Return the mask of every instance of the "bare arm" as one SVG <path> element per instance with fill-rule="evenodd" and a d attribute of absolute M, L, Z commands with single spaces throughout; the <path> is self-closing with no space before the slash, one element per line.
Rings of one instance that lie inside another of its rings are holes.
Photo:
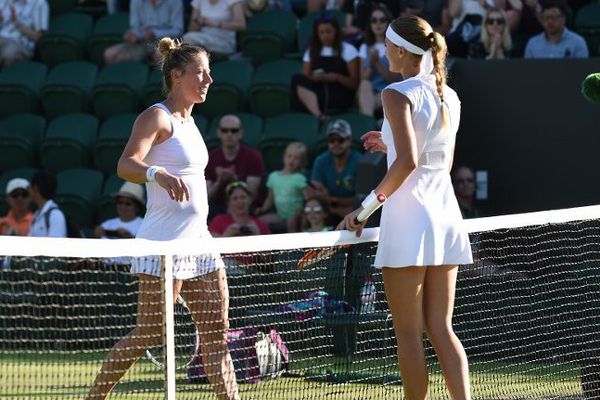
<path fill-rule="evenodd" d="M 274 198 L 273 194 L 273 190 L 269 188 L 267 196 L 264 201 L 264 202 L 254 213 L 258 215 L 263 214 L 270 210 L 273 206 Z"/>
<path fill-rule="evenodd" d="M 462 0 L 449 0 L 448 9 L 450 16 L 450 17 L 454 19 L 459 17 L 462 11 Z"/>
<path fill-rule="evenodd" d="M 244 13 L 241 2 L 236 2 L 232 7 L 233 21 L 229 22 L 222 23 L 220 27 L 223 29 L 234 31 L 246 31 L 246 21 Z"/>
<path fill-rule="evenodd" d="M 397 155 L 380 184 L 376 187 L 375 192 L 384 194 L 388 197 L 395 192 L 415 168 L 417 164 L 416 159 L 417 155 L 415 135 L 411 115 L 411 108 L 410 101 L 402 94 L 394 90 L 388 89 L 382 92 L 384 111 L 390 125 L 394 141 L 394 146 Z"/>
<path fill-rule="evenodd" d="M 248 176 L 246 180 L 246 182 L 249 188 L 252 193 L 252 200 L 253 202 L 258 193 L 260 187 L 261 181 L 261 177 L 255 176 Z"/>
<path fill-rule="evenodd" d="M 171 133 L 171 127 L 167 116 L 162 110 L 155 108 L 151 108 L 141 113 L 135 121 L 130 138 L 118 162 L 117 169 L 118 176 L 128 181 L 136 183 L 144 183 L 147 181 L 146 172 L 150 166 L 143 161 L 153 145 L 160 143 L 167 139 Z M 167 191 L 172 199 L 183 202 L 184 196 L 189 200 L 189 193 L 187 188 L 182 179 L 171 174 L 164 170 L 159 170 L 155 176 L 156 182 Z"/>

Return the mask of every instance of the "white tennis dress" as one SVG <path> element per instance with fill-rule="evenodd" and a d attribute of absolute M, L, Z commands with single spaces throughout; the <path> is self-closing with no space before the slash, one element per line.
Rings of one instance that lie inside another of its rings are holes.
<path fill-rule="evenodd" d="M 449 110 L 449 129 L 441 131 L 440 99 L 436 92 L 435 77 L 422 75 L 391 84 L 386 88 L 396 90 L 408 98 L 411 104 L 412 120 L 416 138 L 416 146 L 418 153 L 418 166 L 383 205 L 380 228 L 380 237 L 375 262 L 375 267 L 393 267 L 467 264 L 472 262 L 472 255 L 468 235 L 463 226 L 463 221 L 453 188 L 448 168 L 453 150 L 460 117 L 460 102 L 456 93 L 449 87 L 444 87 L 444 98 Z M 387 147 L 387 161 L 389 169 L 396 158 L 393 135 L 386 117 L 382 127 L 382 139 Z"/>
<path fill-rule="evenodd" d="M 153 145 L 143 161 L 149 165 L 155 165 L 163 167 L 170 173 L 183 179 L 189 191 L 189 201 L 178 202 L 171 199 L 165 189 L 155 182 L 147 182 L 147 211 L 136 237 L 154 240 L 169 240 L 181 238 L 196 238 L 200 241 L 211 238 L 207 225 L 208 208 L 207 189 L 204 172 L 208 159 L 208 151 L 200 133 L 193 120 L 183 122 L 174 118 L 169 109 L 160 102 L 152 106 L 162 109 L 170 118 L 172 129 L 172 136 L 160 144 Z M 195 255 L 174 258 L 174 277 L 178 279 L 188 279 L 206 274 L 224 266 L 222 259 L 218 253 Z M 133 258 L 131 272 L 158 276 L 162 275 L 159 257 Z"/>

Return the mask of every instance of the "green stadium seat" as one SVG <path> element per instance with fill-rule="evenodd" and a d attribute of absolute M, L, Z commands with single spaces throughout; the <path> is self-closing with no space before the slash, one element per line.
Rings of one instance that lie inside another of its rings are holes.
<path fill-rule="evenodd" d="M 590 54 L 590 57 L 596 57 L 600 56 L 600 3 L 595 2 L 581 7 L 576 13 L 573 26 L 575 30 L 585 38 L 587 43 Z"/>
<path fill-rule="evenodd" d="M 6 172 L 0 176 L 0 215 L 5 216 L 8 211 L 8 206 L 6 202 L 6 195 L 5 191 L 8 181 L 14 178 L 24 178 L 30 181 L 37 169 L 30 167 L 25 167 L 23 168 L 13 169 Z"/>
<path fill-rule="evenodd" d="M 0 120 L 0 171 L 4 171 L 17 168 L 26 167 L 31 167 L 36 165 L 39 147 L 43 138 L 46 125 L 46 121 L 42 116 L 28 113 L 16 114 Z"/>
<path fill-rule="evenodd" d="M 112 174 L 116 173 L 117 163 L 130 136 L 132 127 L 137 115 L 134 113 L 124 113 L 108 118 L 100 127 L 98 137 L 93 148 L 94 162 L 96 168 L 106 174 Z"/>
<path fill-rule="evenodd" d="M 316 144 L 319 124 L 318 119 L 306 113 L 289 113 L 265 119 L 265 125 L 262 139 L 259 144 L 259 148 L 263 156 L 267 170 L 270 171 L 281 169 L 283 164 L 282 159 L 285 148 L 289 143 L 296 141 L 302 142 L 307 146 L 308 155 Z"/>
<path fill-rule="evenodd" d="M 48 0 L 49 7 L 51 16 L 55 16 L 66 13 L 72 12 L 76 8 L 80 1 L 81 0 Z"/>
<path fill-rule="evenodd" d="M 143 89 L 142 96 L 142 100 L 145 107 L 148 107 L 158 102 L 161 102 L 165 97 L 163 93 L 163 75 L 162 70 L 158 68 L 154 68 L 150 73 L 148 81 Z"/>
<path fill-rule="evenodd" d="M 208 121 L 206 117 L 201 114 L 195 113 L 192 116 L 196 125 L 203 136 L 207 134 L 208 125 Z"/>
<path fill-rule="evenodd" d="M 41 163 L 44 168 L 57 171 L 74 168 L 86 168 L 90 166 L 91 154 L 91 150 L 96 140 L 99 122 L 94 116 L 90 114 L 75 113 L 60 116 L 51 121 L 47 129 L 45 138 L 41 146 L 40 153 Z"/>
<path fill-rule="evenodd" d="M 239 118 L 244 129 L 244 133 L 242 141 L 248 145 L 258 149 L 259 144 L 263 137 L 263 129 L 264 121 L 260 116 L 250 113 L 233 113 Z M 217 130 L 220 122 L 220 118 L 214 118 L 211 122 L 208 132 L 209 137 L 214 137 L 217 141 L 216 147 L 220 145 L 220 141 L 217 137 Z"/>
<path fill-rule="evenodd" d="M 36 44 L 36 49 L 42 61 L 49 66 L 53 66 L 61 63 L 83 59 L 85 45 L 89 36 L 91 35 L 93 24 L 93 20 L 91 16 L 85 14 L 75 13 L 59 14 L 51 19 L 48 32 L 41 37 Z"/>
<path fill-rule="evenodd" d="M 103 176 L 101 172 L 95 170 L 78 168 L 61 171 L 57 175 L 58 186 L 57 189 L 56 201 L 62 210 L 71 217 L 83 228 L 93 226 L 95 222 L 95 212 L 98 200 L 100 196 L 102 186 Z"/>
<path fill-rule="evenodd" d="M 92 91 L 92 100 L 96 116 L 102 119 L 116 114 L 139 111 L 141 93 L 148 79 L 149 69 L 147 64 L 136 62 L 125 62 L 106 66 L 100 71 L 95 85 Z"/>
<path fill-rule="evenodd" d="M 239 39 L 239 46 L 243 55 L 252 59 L 255 65 L 282 58 L 285 52 L 291 51 L 294 45 L 297 22 L 296 16 L 290 12 L 279 10 L 273 10 L 256 14 L 247 21 L 247 27 L 244 32 L 240 32 Z"/>
<path fill-rule="evenodd" d="M 91 92 L 97 77 L 98 71 L 98 67 L 94 64 L 88 62 L 76 61 L 58 65 L 51 70 L 45 83 L 40 92 L 41 103 L 47 117 L 52 117 L 63 114 L 85 112 L 89 111 L 89 107 Z"/>
<path fill-rule="evenodd" d="M 228 113 L 232 113 L 242 111 L 245 107 L 247 91 L 251 81 L 254 69 L 251 63 L 241 60 L 233 60 L 231 61 L 225 61 L 214 64 L 212 68 L 212 76 L 214 81 L 210 88 L 205 102 L 197 106 L 197 111 L 209 118 L 213 118 Z"/>
<path fill-rule="evenodd" d="M 124 33 L 129 29 L 129 13 L 116 13 L 106 15 L 99 18 L 95 24 L 91 35 L 87 43 L 87 50 L 89 59 L 97 65 L 104 65 L 104 52 L 106 48 L 122 41 Z"/>
<path fill-rule="evenodd" d="M 104 183 L 102 193 L 98 203 L 98 222 L 100 223 L 106 220 L 117 216 L 115 201 L 111 194 L 118 192 L 125 181 L 117 176 L 116 174 L 109 174 Z"/>
<path fill-rule="evenodd" d="M 43 64 L 35 62 L 19 62 L 4 68 L 0 73 L 0 117 L 20 113 L 36 113 L 38 109 L 39 92 L 47 77 L 48 67 Z"/>
<path fill-rule="evenodd" d="M 297 35 L 297 41 L 298 49 L 303 54 L 307 47 L 312 35 L 313 25 L 316 18 L 322 14 L 322 12 L 316 12 L 308 14 L 301 18 L 298 26 Z M 341 27 L 345 26 L 345 14 L 340 10 L 330 10 L 325 12 L 336 18 L 340 24 Z"/>
<path fill-rule="evenodd" d="M 290 92 L 292 75 L 302 72 L 302 63 L 298 61 L 282 59 L 263 64 L 257 67 L 253 80 L 248 92 L 248 96 L 251 110 L 255 113 L 263 117 L 269 117 L 289 112 L 290 110 Z"/>

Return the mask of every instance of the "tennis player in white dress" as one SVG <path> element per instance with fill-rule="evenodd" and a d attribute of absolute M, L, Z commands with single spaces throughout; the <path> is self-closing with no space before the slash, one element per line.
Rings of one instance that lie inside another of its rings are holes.
<path fill-rule="evenodd" d="M 157 240 L 187 238 L 197 239 L 200 246 L 211 238 L 207 226 L 208 204 L 204 169 L 208 161 L 207 149 L 191 115 L 194 104 L 204 102 L 211 80 L 208 53 L 202 48 L 176 42 L 169 38 L 162 38 L 158 46 L 163 58 L 163 76 L 168 95 L 165 101 L 154 105 L 140 114 L 134 125 L 130 139 L 119 161 L 118 172 L 122 178 L 137 183 L 146 183 L 148 199 L 147 212 L 136 237 Z M 193 256 L 174 257 L 174 301 L 180 294 L 185 301 L 200 334 L 203 364 L 218 399 L 235 400 L 239 398 L 233 363 L 227 347 L 228 315 L 229 294 L 223 262 L 217 253 Z M 160 281 L 161 267 L 157 257 L 146 257 L 132 260 L 132 270 L 139 278 L 138 306 L 136 328 L 114 346 L 108 355 L 88 395 L 87 400 L 105 399 L 116 384 L 136 360 L 140 358 L 147 348 L 160 345 L 162 336 L 162 296 Z"/>
<path fill-rule="evenodd" d="M 446 75 L 445 62 L 447 50 L 444 38 L 438 33 L 434 33 L 427 22 L 417 17 L 400 17 L 391 23 L 386 33 L 386 55 L 389 59 L 391 71 L 401 73 L 405 80 L 390 84 L 382 93 L 385 118 L 381 132 L 371 131 L 362 136 L 366 150 L 387 152 L 388 171 L 382 181 L 365 200 L 360 208 L 347 215 L 338 227 L 356 231 L 359 236 L 369 215 L 382 204 L 380 238 L 374 266 L 382 269 L 386 296 L 393 319 L 405 400 L 423 400 L 427 397 L 428 377 L 422 338 L 425 331 L 437 354 L 450 396 L 454 400 L 471 399 L 467 358 L 463 347 L 453 330 L 451 322 L 453 310 L 458 265 L 472 263 L 472 255 L 468 235 L 463 227 L 461 215 L 451 182 L 450 174 L 460 114 L 460 102 L 456 93 L 445 84 Z"/>

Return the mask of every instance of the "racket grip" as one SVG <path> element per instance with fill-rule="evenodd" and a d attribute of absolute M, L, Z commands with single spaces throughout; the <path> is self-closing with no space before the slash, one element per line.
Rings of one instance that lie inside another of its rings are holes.
<path fill-rule="evenodd" d="M 361 204 L 363 208 L 354 221 L 355 224 L 359 224 L 363 222 L 378 209 L 379 209 L 388 198 L 382 193 L 376 194 L 373 190 L 363 201 Z"/>

